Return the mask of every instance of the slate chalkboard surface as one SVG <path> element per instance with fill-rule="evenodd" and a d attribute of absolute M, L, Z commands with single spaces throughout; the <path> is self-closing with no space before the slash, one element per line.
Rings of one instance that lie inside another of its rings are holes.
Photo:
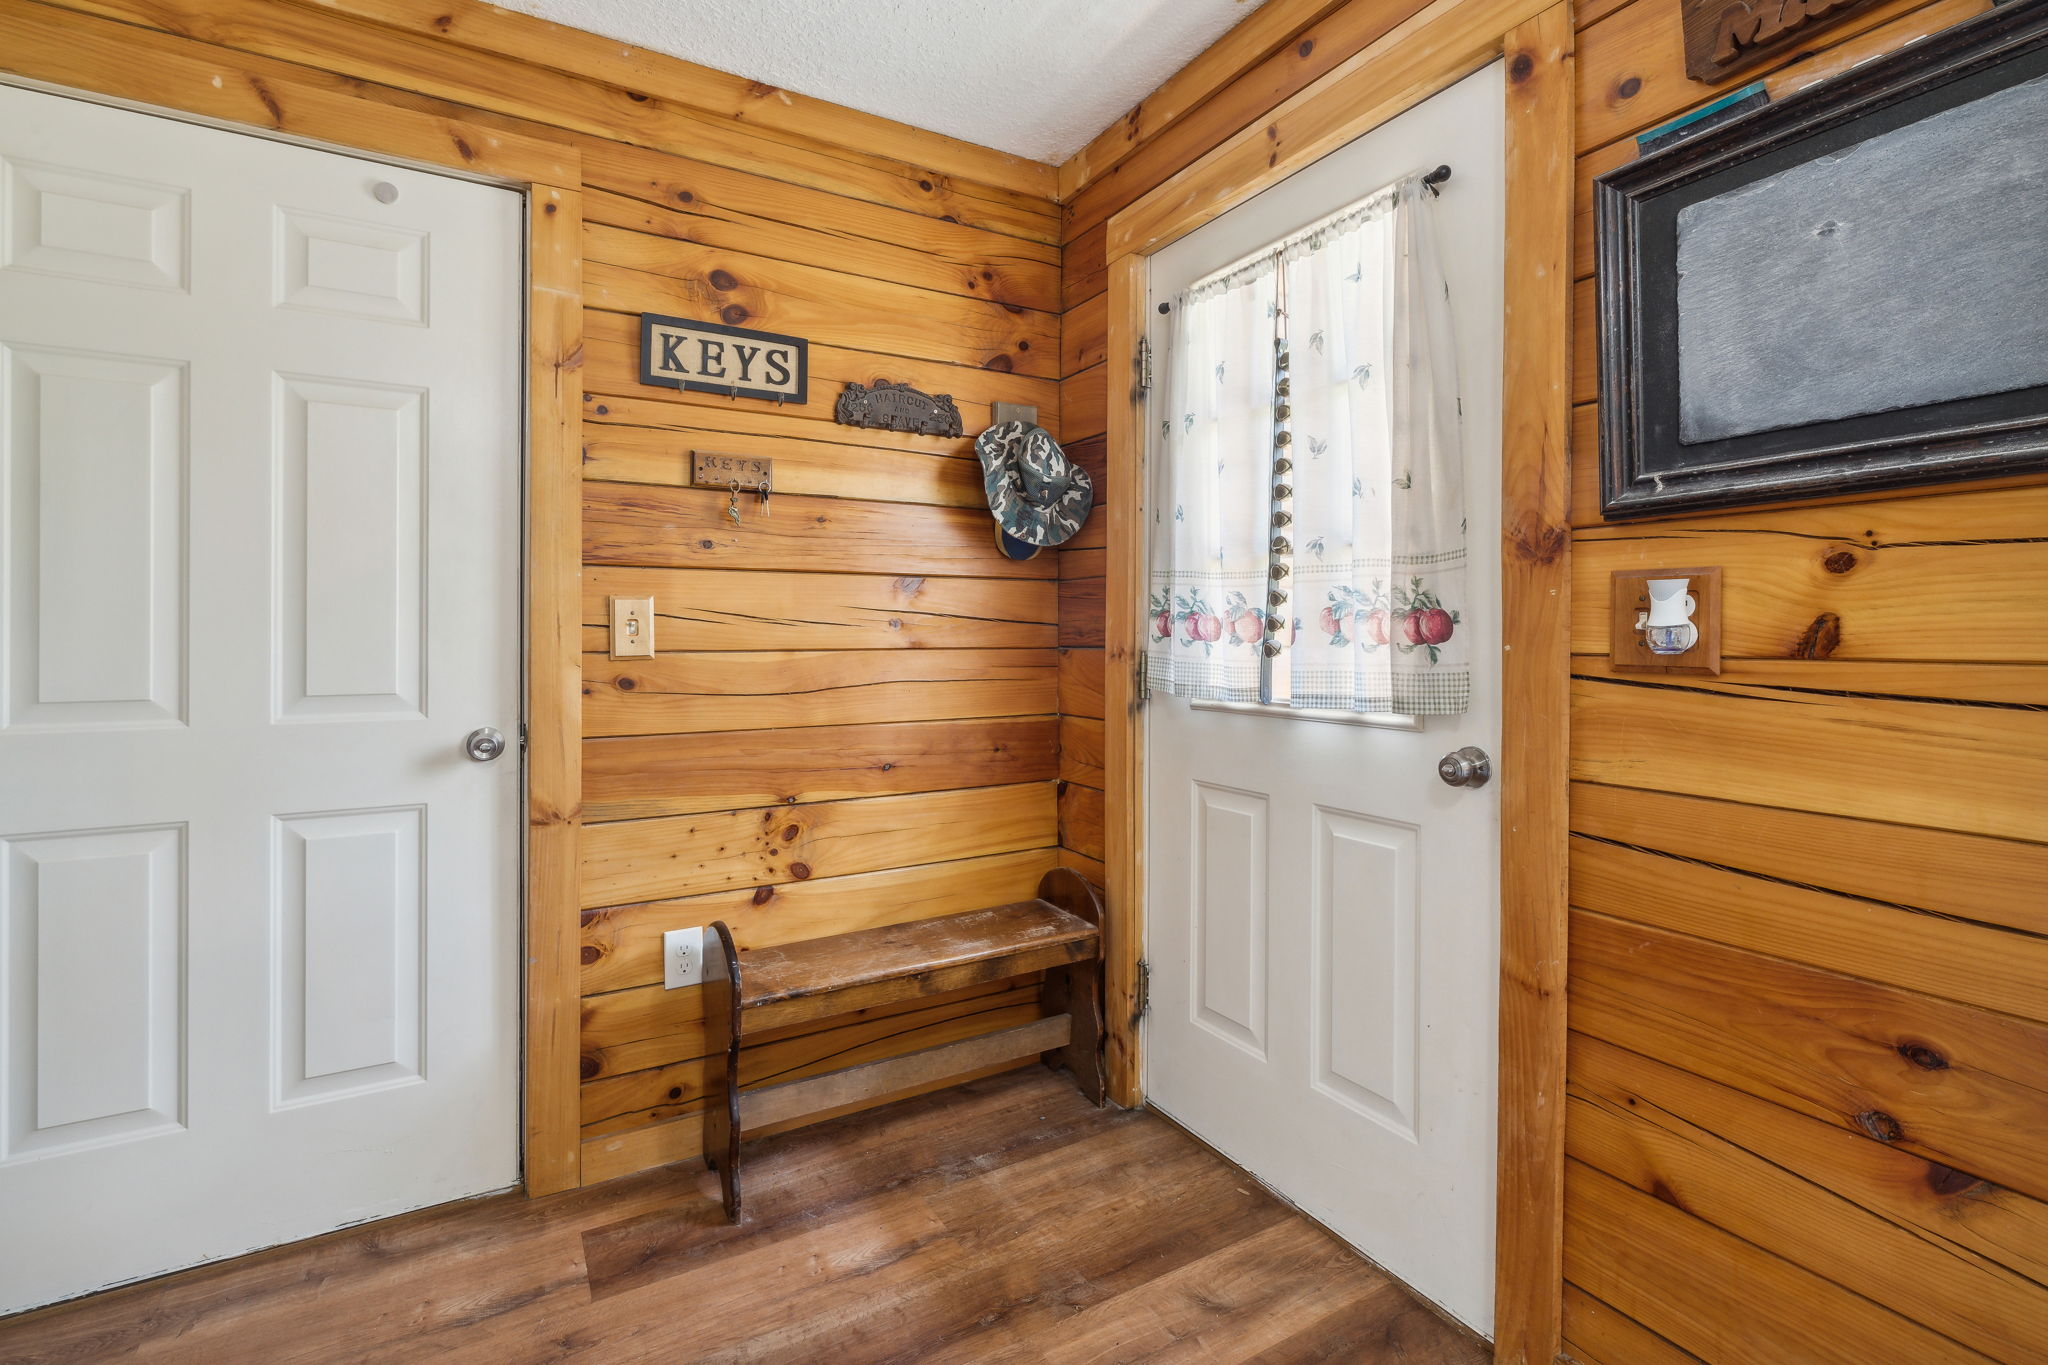
<path fill-rule="evenodd" d="M 1691 443 L 2048 384 L 2048 76 L 2041 76 L 1680 210 L 1677 223 L 1680 440 Z M 2017 127 L 2039 131 L 2018 143 L 2004 135 Z"/>
<path fill-rule="evenodd" d="M 1833 493 L 1847 487 L 1937 482 L 2048 466 L 2048 5 L 1995 10 L 1919 44 L 1616 170 L 1596 183 L 1600 302 L 1603 511 L 1621 517 Z"/>

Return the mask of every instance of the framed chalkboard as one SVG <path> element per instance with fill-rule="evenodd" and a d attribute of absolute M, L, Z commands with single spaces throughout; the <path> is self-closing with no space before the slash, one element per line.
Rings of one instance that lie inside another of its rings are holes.
<path fill-rule="evenodd" d="M 1618 169 L 1595 181 L 1603 513 L 1622 518 L 2048 469 L 2048 4 L 2003 7 Z"/>

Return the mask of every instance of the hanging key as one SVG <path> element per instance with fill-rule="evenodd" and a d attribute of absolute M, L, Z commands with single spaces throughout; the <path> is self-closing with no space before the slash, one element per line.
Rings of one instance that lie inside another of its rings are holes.
<path fill-rule="evenodd" d="M 742 525 L 742 517 L 739 505 L 739 494 L 742 486 L 738 480 L 732 480 L 729 486 L 729 500 L 726 512 L 737 528 Z"/>

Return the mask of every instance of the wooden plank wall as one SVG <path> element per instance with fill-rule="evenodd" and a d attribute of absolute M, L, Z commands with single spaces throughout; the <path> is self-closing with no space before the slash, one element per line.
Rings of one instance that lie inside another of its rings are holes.
<path fill-rule="evenodd" d="M 1589 1365 L 1756 1365 L 1760 1362 L 2048 1361 L 2048 1115 L 2040 1078 L 2048 1072 L 2048 804 L 2048 620 L 2034 590 L 2048 572 L 2048 482 L 1954 488 L 1611 526 L 1597 512 L 1591 179 L 1634 156 L 1634 135 L 1755 78 L 1780 96 L 1988 8 L 1990 0 L 1889 0 L 1830 27 L 1811 46 L 1714 88 L 1684 78 L 1677 0 L 1586 0 L 1579 6 L 1575 260 L 1574 361 L 1571 1074 L 1565 1241 L 1567 1353 Z M 1106 410 L 1102 230 L 1106 218 L 1414 10 L 1413 0 L 1271 1 L 1060 170 L 1066 204 L 1062 397 L 1067 436 L 1085 454 Z M 1719 680 L 1667 682 L 1615 675 L 1606 660 L 1609 573 L 1692 563 L 1724 566 L 1726 672 Z M 1083 743 L 1102 712 L 1092 636 L 1100 604 L 1074 586 L 1100 572 L 1093 548 L 1067 552 L 1061 726 Z M 1079 743 L 1062 766 L 1073 820 L 1062 841 L 1080 857 L 1094 824 Z"/>
<path fill-rule="evenodd" d="M 1053 169 L 464 0 L 430 6 L 394 0 L 0 0 L 0 69 L 173 106 L 193 84 L 247 90 L 251 120 L 286 124 L 274 91 L 307 87 L 359 102 L 367 124 L 382 106 L 460 114 L 474 126 L 535 134 L 580 148 L 584 169 L 584 551 L 582 1179 L 587 1183 L 698 1152 L 702 1038 L 697 991 L 661 989 L 660 930 L 727 918 L 743 945 L 783 941 L 1025 898 L 1058 856 L 1060 698 L 1061 590 L 1056 559 L 1016 565 L 997 554 L 970 442 L 854 430 L 829 421 L 845 382 L 902 379 L 956 397 L 972 433 L 996 400 L 1035 404 L 1056 425 L 1062 376 L 1060 246 Z M 687 395 L 637 384 L 635 315 L 643 309 L 797 334 L 812 339 L 811 401 L 799 407 Z M 750 1082 L 889 1055 L 1035 1018 L 1037 989 L 1027 979 L 763 1038 L 744 1061 Z M 778 493 L 733 528 L 721 494 L 682 487 L 693 447 L 774 456 Z M 656 597 L 659 657 L 625 664 L 608 659 L 605 602 L 611 593 Z"/>
<path fill-rule="evenodd" d="M 1718 93 L 1683 76 L 1678 6 L 1670 0 L 1593 1 L 1580 10 L 1576 264 L 1570 1025 L 1565 1251 L 1567 1351 L 1590 1364 L 1785 1360 L 2048 1361 L 2048 1152 L 2029 1138 L 2048 1122 L 2048 907 L 2048 614 L 2023 591 L 2048 573 L 2048 487 L 1961 488 L 1625 525 L 1603 525 L 1597 509 L 1591 178 L 1633 157 L 1633 135 Z M 1718 679 L 1651 683 L 1610 670 L 1604 610 L 1612 571 L 1693 564 L 1723 565 L 1726 672 Z M 1988 8 L 1988 0 L 1891 0 L 1829 28 L 1808 48 L 1723 86 L 1764 78 L 1775 98 Z"/>

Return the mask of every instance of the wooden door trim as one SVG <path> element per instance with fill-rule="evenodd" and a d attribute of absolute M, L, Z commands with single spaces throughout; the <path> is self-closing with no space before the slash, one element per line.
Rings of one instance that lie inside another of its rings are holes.
<path fill-rule="evenodd" d="M 578 1113 L 580 992 L 579 886 L 581 682 L 580 678 L 582 261 L 581 154 L 577 147 L 272 77 L 223 83 L 196 65 L 109 62 L 94 49 L 34 30 L 0 67 L 0 79 L 29 88 L 352 155 L 374 157 L 519 190 L 526 195 L 526 541 L 524 554 L 527 823 L 524 840 L 523 1182 L 532 1196 L 573 1188 L 581 1182 Z"/>
<path fill-rule="evenodd" d="M 1566 1009 L 1569 635 L 1569 338 L 1574 29 L 1570 0 L 1439 0 L 1111 218 L 1108 227 L 1108 407 L 1105 794 L 1105 873 L 1109 890 L 1104 948 L 1111 1095 L 1122 1105 L 1142 1103 L 1141 1052 L 1134 1007 L 1144 926 L 1143 713 L 1138 707 L 1143 572 L 1144 415 L 1137 344 L 1145 331 L 1146 257 L 1496 59 L 1506 59 L 1506 250 L 1503 330 L 1502 541 L 1501 965 L 1495 1360 L 1503 1365 L 1549 1365 L 1560 1353 Z"/>
<path fill-rule="evenodd" d="M 523 1180 L 530 1196 L 557 1192 L 581 1185 L 579 1086 L 581 1082 L 581 621 L 582 527 L 581 372 L 583 361 L 583 217 L 580 187 L 532 184 L 528 194 L 528 455 L 526 577 L 526 674 L 525 1005 L 523 1019 Z"/>

